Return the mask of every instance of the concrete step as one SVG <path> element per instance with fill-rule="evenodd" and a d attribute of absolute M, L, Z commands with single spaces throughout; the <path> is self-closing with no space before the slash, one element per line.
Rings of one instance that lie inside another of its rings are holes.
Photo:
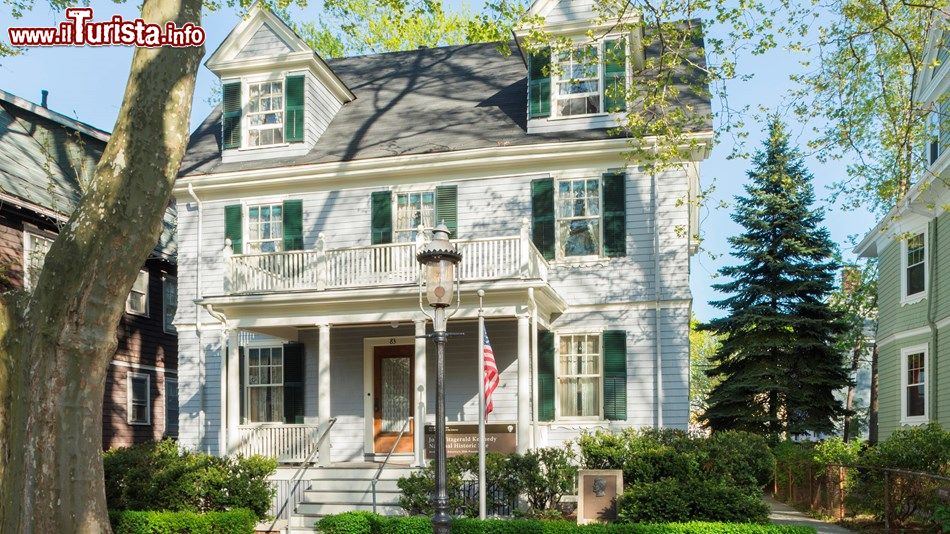
<path fill-rule="evenodd" d="M 322 492 L 366 490 L 371 490 L 371 481 L 367 480 L 337 479 L 325 479 L 321 480 L 311 480 L 306 487 L 309 491 Z M 377 484 L 377 491 L 381 492 L 386 491 L 399 491 L 397 483 L 397 479 L 380 479 Z"/>
<path fill-rule="evenodd" d="M 351 468 L 329 467 L 315 470 L 309 473 L 308 479 L 313 480 L 372 480 L 376 475 L 377 469 L 363 468 Z M 417 468 L 405 467 L 385 467 L 380 474 L 380 479 L 397 480 L 402 477 L 407 476 L 419 470 Z"/>
<path fill-rule="evenodd" d="M 328 504 L 320 503 L 310 503 L 302 502 L 297 507 L 296 513 L 294 517 L 306 516 L 317 517 L 336 514 L 353 511 L 372 511 L 372 505 L 360 502 L 332 503 Z M 403 509 L 397 505 L 377 505 L 377 512 L 384 515 L 399 515 L 404 514 Z"/>
<path fill-rule="evenodd" d="M 304 497 L 301 503 L 320 504 L 347 503 L 372 504 L 373 493 L 368 490 L 355 490 L 351 491 L 317 492 L 311 491 L 305 492 Z M 378 504 L 397 504 L 402 493 L 396 492 L 383 492 L 377 491 L 376 496 L 376 500 Z"/>

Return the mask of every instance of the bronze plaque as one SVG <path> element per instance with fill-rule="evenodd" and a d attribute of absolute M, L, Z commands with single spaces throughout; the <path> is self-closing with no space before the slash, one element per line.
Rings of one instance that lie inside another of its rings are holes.
<path fill-rule="evenodd" d="M 603 523 L 615 520 L 617 516 L 616 499 L 623 492 L 622 471 L 618 470 L 579 470 L 578 475 L 578 503 L 577 518 L 578 524 L 597 523 Z"/>
<path fill-rule="evenodd" d="M 451 457 L 478 453 L 478 423 L 451 423 L 446 425 L 446 449 L 447 457 Z M 496 423 L 485 425 L 486 451 L 507 454 L 516 453 L 517 445 L 516 423 Z M 426 424 L 424 428 L 425 436 L 425 454 L 427 459 L 435 459 L 435 424 Z"/>

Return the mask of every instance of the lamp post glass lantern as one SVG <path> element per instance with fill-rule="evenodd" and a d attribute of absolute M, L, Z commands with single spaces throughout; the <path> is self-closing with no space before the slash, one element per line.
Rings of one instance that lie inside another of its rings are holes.
<path fill-rule="evenodd" d="M 445 374 L 444 349 L 447 337 L 446 328 L 447 319 L 446 310 L 453 302 L 453 293 L 458 291 L 458 281 L 456 277 L 456 266 L 461 260 L 461 256 L 449 239 L 449 231 L 443 222 L 434 229 L 432 240 L 420 249 L 416 257 L 422 267 L 425 284 L 425 295 L 429 306 L 433 308 L 433 337 L 437 346 L 436 395 L 435 423 L 436 429 L 436 466 L 435 495 L 433 500 L 434 510 L 432 521 L 434 534 L 448 534 L 451 530 L 451 519 L 448 508 L 446 464 L 445 402 L 444 383 Z M 420 286 L 420 308 L 422 303 L 422 290 Z"/>

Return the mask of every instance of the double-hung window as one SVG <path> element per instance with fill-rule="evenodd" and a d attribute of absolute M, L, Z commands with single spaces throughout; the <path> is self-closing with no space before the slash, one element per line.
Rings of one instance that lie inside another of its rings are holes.
<path fill-rule="evenodd" d="M 138 274 L 133 284 L 131 291 L 127 298 L 126 310 L 129 313 L 148 317 L 149 313 L 149 297 L 148 293 L 149 285 L 149 273 L 145 270 L 141 270 Z"/>
<path fill-rule="evenodd" d="M 127 382 L 127 423 L 137 425 L 148 425 L 151 423 L 150 418 L 150 375 L 143 373 L 133 373 L 129 372 Z"/>
<path fill-rule="evenodd" d="M 559 336 L 557 368 L 557 401 L 559 418 L 580 418 L 599 419 L 602 415 L 602 365 L 601 336 L 597 334 L 572 334 Z"/>
<path fill-rule="evenodd" d="M 248 124 L 248 146 L 255 147 L 279 144 L 284 143 L 284 106 L 283 81 L 264 81 L 266 82 L 252 83 L 248 84 L 247 120 Z"/>
<path fill-rule="evenodd" d="M 916 302 L 925 296 L 927 288 L 927 266 L 926 262 L 927 252 L 927 237 L 926 232 L 912 233 L 902 244 L 902 303 Z"/>
<path fill-rule="evenodd" d="M 258 253 L 279 252 L 283 250 L 283 206 L 280 202 L 276 204 L 253 205 L 247 207 L 247 248 L 249 253 Z"/>
<path fill-rule="evenodd" d="M 435 212 L 435 192 L 431 191 L 426 191 L 399 193 L 395 193 L 394 242 L 411 242 L 415 241 L 420 224 L 426 229 L 432 228 L 436 224 L 434 220 Z"/>
<path fill-rule="evenodd" d="M 247 412 L 250 422 L 284 422 L 284 387 L 283 348 L 279 346 L 273 347 L 251 347 L 247 349 Z"/>
<path fill-rule="evenodd" d="M 599 113 L 602 109 L 601 105 L 600 48 L 596 43 L 578 46 L 558 53 L 558 76 L 556 84 L 556 108 L 558 116 L 566 116 L 592 114 Z"/>
<path fill-rule="evenodd" d="M 569 257 L 600 256 L 602 249 L 601 198 L 600 178 L 580 178 L 578 179 L 565 179 L 558 181 L 556 195 L 557 242 L 559 257 Z"/>
<path fill-rule="evenodd" d="M 928 418 L 927 393 L 928 382 L 927 367 L 928 350 L 926 345 L 904 348 L 901 352 L 902 363 L 901 367 L 902 371 L 902 422 L 912 424 L 926 422 Z"/>
<path fill-rule="evenodd" d="M 163 310 L 163 330 L 167 333 L 175 333 L 176 329 L 173 323 L 177 309 L 177 278 L 170 276 L 163 277 L 163 300 L 162 304 Z"/>
<path fill-rule="evenodd" d="M 24 232 L 24 288 L 31 289 L 38 279 L 50 247 L 52 246 L 53 240 L 43 236 L 29 232 Z"/>

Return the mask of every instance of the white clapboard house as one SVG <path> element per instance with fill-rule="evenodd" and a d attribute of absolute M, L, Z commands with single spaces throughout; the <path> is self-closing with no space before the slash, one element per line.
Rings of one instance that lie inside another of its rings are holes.
<path fill-rule="evenodd" d="M 180 443 L 185 447 L 220 454 L 265 454 L 281 461 L 279 499 L 290 499 L 280 514 L 302 527 L 320 514 L 369 506 L 375 465 L 392 452 L 377 489 L 382 511 L 396 512 L 394 477 L 425 461 L 423 423 L 434 420 L 434 345 L 419 337 L 432 329 L 420 310 L 416 251 L 437 221 L 445 221 L 460 252 L 461 303 L 448 328 L 465 336 L 449 338 L 447 353 L 447 412 L 450 425 L 477 422 L 477 289 L 486 291 L 483 309 L 501 377 L 489 422 L 511 427 L 518 450 L 562 444 L 586 431 L 632 427 L 688 427 L 689 261 L 696 247 L 699 163 L 707 154 L 712 135 L 708 117 L 688 136 L 700 147 L 677 169 L 651 175 L 629 160 L 629 140 L 611 134 L 625 104 L 604 93 L 608 84 L 633 83 L 631 69 L 655 52 L 641 32 L 609 33 L 615 21 L 598 21 L 590 0 L 538 0 L 530 11 L 544 16 L 551 30 L 578 38 L 578 54 L 533 55 L 513 44 L 513 54 L 503 55 L 494 44 L 441 47 L 329 60 L 320 58 L 272 12 L 257 8 L 232 31 L 205 64 L 222 81 L 222 102 L 193 134 L 176 188 L 179 252 L 177 329 L 179 342 Z M 679 99 L 688 113 L 709 116 L 709 97 L 695 94 L 684 80 Z M 322 479 L 311 491 L 290 492 L 288 479 Z M 542 64 L 559 61 L 575 78 L 561 80 Z M 625 51 L 620 60 L 603 60 L 609 47 Z M 591 44 L 584 36 L 588 28 L 605 36 Z M 696 62 L 703 62 L 701 37 L 696 39 Z"/>

